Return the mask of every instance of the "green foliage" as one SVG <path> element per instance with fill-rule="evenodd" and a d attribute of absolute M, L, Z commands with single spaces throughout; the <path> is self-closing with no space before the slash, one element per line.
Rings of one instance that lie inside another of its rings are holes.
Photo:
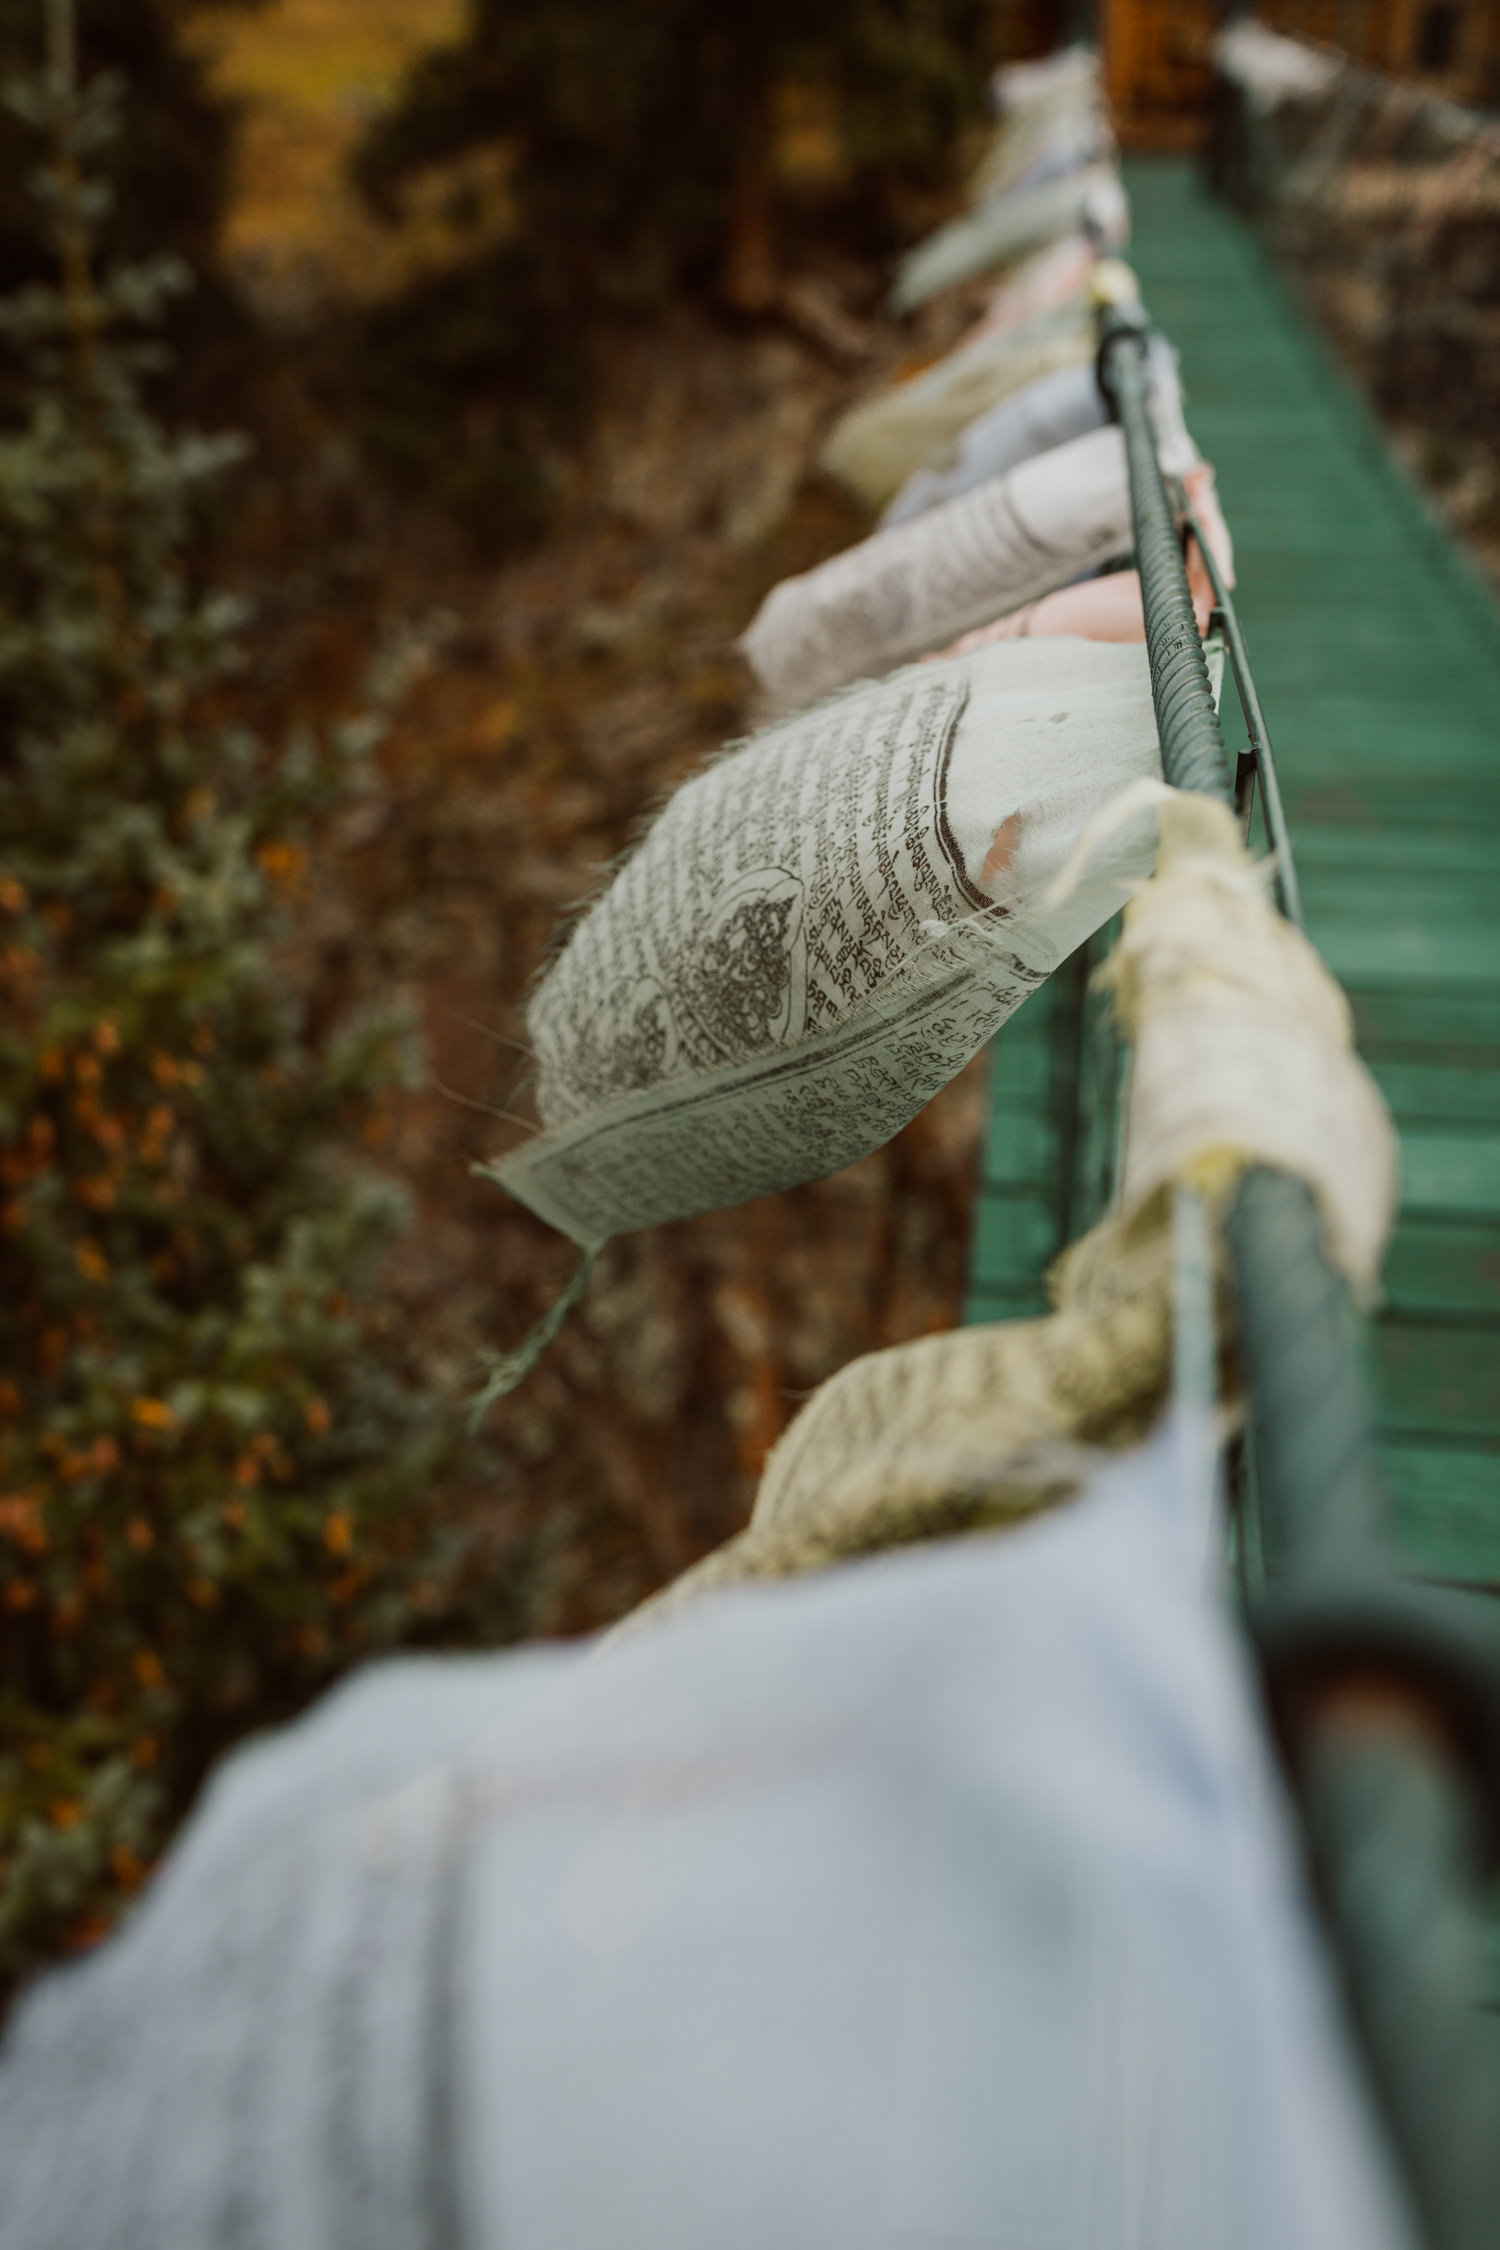
<path fill-rule="evenodd" d="M 389 206 L 412 175 L 475 147 L 499 144 L 510 150 L 519 224 L 580 287 L 607 293 L 631 286 L 637 267 L 689 273 L 720 250 L 745 181 L 766 164 L 776 95 L 788 85 L 820 87 L 832 97 L 851 168 L 849 196 L 865 206 L 896 182 L 940 178 L 951 164 L 961 128 L 983 103 L 983 71 L 996 13 L 989 0 L 767 0 L 754 8 L 728 9 L 710 0 L 475 0 L 466 40 L 427 56 L 411 75 L 402 104 L 367 138 L 357 169 L 368 194 Z"/>
<path fill-rule="evenodd" d="M 558 402 L 580 394 L 589 326 L 601 311 L 642 306 L 681 286 L 713 288 L 741 311 L 765 311 L 774 297 L 778 217 L 786 233 L 788 189 L 776 166 L 778 104 L 794 92 L 818 101 L 837 142 L 842 203 L 820 209 L 879 250 L 899 234 L 902 192 L 946 179 L 962 150 L 964 125 L 980 111 L 997 12 L 992 0 L 767 0 L 748 8 L 696 0 L 473 0 L 466 38 L 419 61 L 396 107 L 365 138 L 355 172 L 373 206 L 395 217 L 414 194 L 450 186 L 455 212 L 463 201 L 466 162 L 488 155 L 503 172 L 512 230 L 502 253 L 487 247 L 471 267 L 389 309 L 363 353 L 366 390 L 385 438 L 464 495 L 486 476 L 513 487 L 507 512 L 486 511 L 491 537 L 531 530 L 539 498 L 531 427 L 539 417 L 558 427 Z M 448 384 L 446 414 L 427 403 L 440 367 Z M 795 216 L 803 240 L 813 217 L 804 202 Z M 478 442 L 464 437 L 468 418 L 478 421 Z"/>
<path fill-rule="evenodd" d="M 217 241 L 230 194 L 234 107 L 213 91 L 202 55 L 184 34 L 194 18 L 209 11 L 209 0 L 76 0 L 77 36 L 83 76 L 115 76 L 129 91 L 133 130 L 114 152 L 108 213 L 101 214 L 104 248 L 110 256 L 127 262 L 171 250 L 190 263 L 201 284 L 170 307 L 180 391 L 196 382 L 218 394 L 243 351 L 249 323 L 216 265 Z M 38 154 L 34 131 L 17 115 L 0 106 L 0 291 L 48 277 L 52 251 L 30 185 Z M 0 0 L 0 84 L 25 79 L 42 66 L 47 0 Z M 262 8 L 266 0 L 210 0 L 213 12 Z"/>
<path fill-rule="evenodd" d="M 390 1188 L 342 1157 L 405 1062 L 399 1030 L 376 1022 L 315 1038 L 274 968 L 272 952 L 305 881 L 308 819 L 357 783 L 371 728 L 271 749 L 221 716 L 237 655 L 235 606 L 197 581 L 194 518 L 239 448 L 231 440 L 167 436 L 141 404 L 150 322 L 185 276 L 171 259 L 90 276 L 89 233 L 103 196 L 82 171 L 113 129 L 108 89 L 77 99 L 33 84 L 15 97 L 18 115 L 53 148 L 41 195 L 65 283 L 31 285 L 0 302 L 13 412 L 0 432 L 0 1368 L 0 1971 L 10 1973 L 105 1921 L 140 1878 L 215 1751 L 248 1728 L 288 1713 L 350 1658 L 408 1635 L 432 1609 L 449 1566 L 417 1504 L 449 1443 L 447 1422 L 409 1386 L 358 1285 L 400 1214 Z"/>
<path fill-rule="evenodd" d="M 460 269 L 429 274 L 393 301 L 376 306 L 361 323 L 357 356 L 360 369 L 358 431 L 367 453 L 401 488 L 437 502 L 459 523 L 479 555 L 494 556 L 542 531 L 549 513 L 548 449 L 575 428 L 584 393 L 575 324 L 555 274 L 532 249 L 506 242 Z"/>

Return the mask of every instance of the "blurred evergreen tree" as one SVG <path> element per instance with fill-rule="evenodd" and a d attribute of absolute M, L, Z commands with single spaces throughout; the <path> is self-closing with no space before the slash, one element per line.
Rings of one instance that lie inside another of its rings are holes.
<path fill-rule="evenodd" d="M 109 208 L 96 161 L 115 133 L 117 98 L 107 82 L 75 97 L 62 51 L 57 69 L 12 90 L 38 190 L 61 282 L 33 283 L 0 299 L 0 342 L 16 367 L 19 408 L 0 419 L 0 1974 L 98 1930 L 141 1878 L 214 1753 L 245 1730 L 287 1714 L 352 1657 L 406 1636 L 432 1612 L 451 1564 L 419 1503 L 452 1440 L 445 1417 L 410 1386 L 357 1283 L 399 1216 L 391 1189 L 343 1157 L 404 1060 L 390 1023 L 315 1038 L 274 968 L 272 951 L 305 878 L 308 817 L 356 781 L 371 728 L 275 751 L 224 720 L 225 681 L 236 661 L 235 606 L 198 582 L 189 539 L 196 509 L 237 449 L 233 440 L 168 436 L 141 404 L 151 319 L 185 276 L 171 257 L 94 271 L 92 238 Z M 68 0 L 47 0 L 62 36 Z"/>
<path fill-rule="evenodd" d="M 528 421 L 575 407 L 582 381 L 583 331 L 600 310 L 650 304 L 671 288 L 700 287 L 744 314 L 771 311 L 778 295 L 781 184 L 776 164 L 779 105 L 797 92 L 821 103 L 836 144 L 841 198 L 823 203 L 822 220 L 852 225 L 865 249 L 884 249 L 901 231 L 904 194 L 949 180 L 964 155 L 964 128 L 981 113 L 1000 13 L 995 0 L 764 0 L 739 9 L 715 0 L 472 0 L 465 37 L 420 59 L 394 108 L 370 130 L 356 157 L 356 177 L 373 206 L 394 218 L 412 196 L 447 189 L 460 216 L 476 157 L 488 155 L 503 172 L 511 224 L 505 241 L 384 314 L 363 361 L 373 429 L 384 453 L 462 490 L 466 476 L 512 497 L 512 528 L 529 529 L 543 500 Z M 485 432 L 482 448 L 455 445 L 454 390 L 475 400 Z M 805 203 L 796 214 L 801 239 L 811 223 Z"/>
<path fill-rule="evenodd" d="M 76 0 L 80 75 L 86 80 L 113 73 L 128 90 L 133 130 L 116 151 L 101 248 L 110 257 L 133 261 L 169 250 L 190 262 L 200 286 L 173 303 L 168 315 L 179 352 L 172 368 L 175 392 L 217 388 L 234 369 L 248 332 L 247 316 L 217 265 L 216 248 L 231 189 L 235 106 L 214 92 L 201 52 L 187 35 L 195 17 L 265 7 L 269 0 Z M 0 291 L 43 278 L 51 271 L 52 250 L 28 184 L 37 160 L 34 135 L 15 113 L 0 106 Z M 34 75 L 42 61 L 46 0 L 0 0 L 0 85 Z"/>

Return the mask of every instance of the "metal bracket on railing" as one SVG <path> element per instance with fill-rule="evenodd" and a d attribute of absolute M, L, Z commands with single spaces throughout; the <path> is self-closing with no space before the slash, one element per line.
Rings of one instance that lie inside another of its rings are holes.
<path fill-rule="evenodd" d="M 1305 929 L 1298 881 L 1272 747 L 1233 598 L 1211 544 L 1196 515 L 1180 493 L 1180 507 L 1209 574 L 1251 746 L 1248 754 L 1249 776 L 1243 772 L 1248 757 L 1241 755 L 1235 788 L 1236 809 L 1246 820 L 1253 809 L 1254 779 L 1259 780 L 1281 911 L 1298 929 Z"/>
<path fill-rule="evenodd" d="M 1456 1611 L 1423 1605 L 1420 1622 L 1397 1568 L 1349 1292 L 1324 1255 L 1317 1209 L 1305 1183 L 1288 1175 L 1259 1169 L 1245 1178 L 1226 1221 L 1267 1585 L 1250 1608 L 1266 1686 L 1371 2071 L 1435 2250 L 1494 2250 L 1500 2210 L 1500 2029 L 1485 1938 L 1480 1840 L 1500 1830 L 1500 1646 L 1492 1629 L 1459 1625 Z M 1137 305 L 1107 305 L 1100 314 L 1099 380 L 1123 427 L 1152 687 L 1166 781 L 1234 803 L 1224 739 L 1201 650 L 1173 503 L 1160 468 L 1148 406 L 1147 318 Z M 1301 905 L 1275 763 L 1234 605 L 1205 536 L 1193 522 L 1222 616 L 1265 809 L 1282 911 L 1300 927 Z"/>

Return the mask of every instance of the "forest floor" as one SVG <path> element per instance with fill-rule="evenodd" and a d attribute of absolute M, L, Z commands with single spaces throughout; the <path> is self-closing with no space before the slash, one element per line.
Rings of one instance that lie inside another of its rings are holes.
<path fill-rule="evenodd" d="M 884 276 L 855 260 L 824 260 L 798 272 L 780 317 L 743 324 L 686 301 L 602 340 L 591 429 L 567 465 L 562 509 L 544 541 L 505 566 L 480 568 L 442 521 L 368 490 L 344 434 L 293 373 L 268 395 L 238 549 L 258 610 L 256 694 L 277 711 L 316 716 L 358 707 L 372 663 L 412 675 L 368 790 L 322 840 L 306 899 L 299 968 L 320 1011 L 401 1001 L 416 1026 L 417 1083 L 391 1106 L 377 1158 L 410 1192 L 413 1220 L 380 1285 L 420 1373 L 459 1406 L 476 1388 L 484 1347 L 513 1347 L 568 1280 L 573 1249 L 472 1169 L 517 1142 L 526 995 L 562 910 L 588 892 L 671 785 L 750 723 L 750 678 L 733 644 L 771 583 L 861 535 L 865 523 L 813 467 L 821 436 L 841 407 L 908 353 L 942 348 L 945 330 L 898 338 L 874 316 Z M 833 1179 L 740 1209 L 626 1238 L 610 1246 L 560 1340 L 520 1391 L 490 1412 L 483 1470 L 443 1501 L 484 1543 L 493 1577 L 493 1629 L 567 1633 L 603 1624 L 743 1525 L 765 1455 L 804 1394 L 858 1353 L 954 1323 L 961 1301 L 983 1100 L 978 1063 L 887 1148 Z M 247 102 L 229 261 L 264 321 L 294 344 L 348 294 L 398 279 L 411 248 L 373 228 L 342 181 L 351 141 L 414 47 L 428 44 L 459 11 L 446 0 L 282 0 L 273 10 L 218 29 L 220 82 Z"/>

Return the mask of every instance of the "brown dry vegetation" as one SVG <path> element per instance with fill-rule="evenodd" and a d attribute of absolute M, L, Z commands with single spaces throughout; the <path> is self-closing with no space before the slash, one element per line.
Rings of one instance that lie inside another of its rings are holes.
<path fill-rule="evenodd" d="M 563 510 L 546 542 L 502 569 L 479 570 L 444 525 L 372 493 L 289 348 L 286 373 L 266 386 L 259 465 L 244 490 L 240 569 L 261 607 L 253 697 L 284 715 L 356 707 L 371 659 L 405 661 L 416 673 L 379 760 L 377 784 L 317 844 L 297 967 L 319 1009 L 404 996 L 419 1029 L 419 1083 L 393 1105 L 378 1156 L 412 1191 L 414 1220 L 382 1283 L 427 1377 L 457 1402 L 474 1390 L 482 1347 L 515 1345 L 571 1273 L 573 1250 L 470 1169 L 518 1137 L 525 994 L 557 922 L 676 781 L 749 721 L 749 681 L 732 644 L 769 584 L 860 534 L 864 525 L 809 465 L 838 407 L 906 351 L 870 318 L 883 278 L 873 270 L 823 264 L 804 270 L 777 320 L 736 326 L 688 304 L 603 340 L 591 435 L 565 469 Z M 483 1533 L 496 1576 L 498 1618 L 517 1541 L 544 1555 L 522 1611 L 528 1631 L 582 1630 L 610 1619 L 742 1524 L 764 1455 L 803 1394 L 858 1352 L 951 1323 L 959 1311 L 981 1106 L 977 1065 L 889 1148 L 834 1179 L 770 1201 L 617 1242 L 603 1255 L 585 1301 L 540 1369 L 489 1417 L 487 1466 L 444 1503 Z M 290 0 L 229 36 L 224 75 L 263 103 L 252 113 L 231 246 L 269 314 L 298 324 L 341 291 L 353 222 L 338 177 L 352 101 L 338 64 L 342 25 L 364 26 L 347 51 L 362 105 L 373 99 L 369 0 Z M 296 26 L 280 92 L 266 44 Z"/>

